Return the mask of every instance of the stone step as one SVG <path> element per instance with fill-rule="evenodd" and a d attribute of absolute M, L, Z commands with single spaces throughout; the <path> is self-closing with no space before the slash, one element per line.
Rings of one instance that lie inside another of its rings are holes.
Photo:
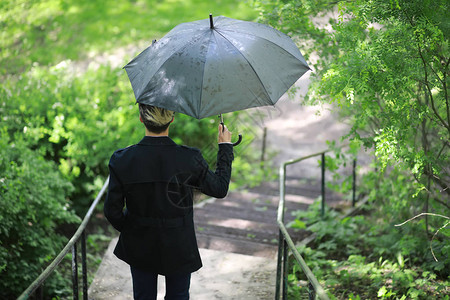
<path fill-rule="evenodd" d="M 279 229 L 277 223 L 277 216 L 279 196 L 275 191 L 272 195 L 263 194 L 254 189 L 245 191 L 229 193 L 226 198 L 213 200 L 196 207 L 194 217 L 199 247 L 261 257 L 273 257 L 277 253 Z M 293 220 L 292 211 L 303 210 L 313 203 L 314 199 L 307 196 L 298 195 L 286 194 L 286 205 L 285 224 Z M 294 241 L 303 239 L 308 235 L 307 231 L 291 229 L 290 227 L 289 232 Z M 268 184 L 266 188 L 272 188 Z"/>
<path fill-rule="evenodd" d="M 227 206 L 234 207 L 238 207 L 244 209 L 253 209 L 260 210 L 271 209 L 276 211 L 278 209 L 279 199 L 279 195 L 269 196 L 262 194 L 254 192 L 249 191 L 245 191 L 240 193 L 231 193 L 224 199 L 218 199 L 214 202 Z M 285 200 L 285 207 L 289 210 L 305 209 L 309 205 L 315 200 L 313 199 L 299 196 L 295 195 L 286 195 Z"/>
<path fill-rule="evenodd" d="M 214 250 L 240 254 L 253 256 L 270 258 L 274 259 L 277 253 L 278 247 L 277 245 L 264 244 L 252 241 L 226 237 L 209 234 L 205 234 L 201 232 L 198 232 L 197 235 L 198 246 L 201 248 Z"/>
<path fill-rule="evenodd" d="M 279 205 L 280 197 L 278 193 L 273 193 L 273 195 L 267 195 L 258 190 L 245 190 L 247 191 L 229 193 L 225 199 L 217 199 L 214 203 L 222 203 L 227 206 L 242 207 L 240 208 L 247 209 L 250 207 L 257 207 L 257 209 L 273 208 L 273 209 L 277 210 Z M 285 194 L 285 208 L 290 211 L 301 209 L 303 210 L 316 201 L 317 197 L 312 197 L 307 195 L 298 194 Z M 331 202 L 334 201 L 331 197 L 332 195 L 328 195 L 326 199 Z M 338 200 L 338 195 L 333 195 Z"/>
<path fill-rule="evenodd" d="M 203 248 L 264 257 L 273 257 L 277 253 L 279 229 L 277 223 L 279 199 L 279 182 L 266 182 L 257 187 L 241 191 L 231 192 L 223 199 L 214 199 L 197 206 L 194 215 L 194 219 L 199 247 Z M 300 210 L 305 210 L 321 195 L 320 182 L 312 180 L 288 177 L 286 181 L 285 209 L 285 225 L 295 219 L 293 212 Z M 289 228 L 288 231 L 294 241 L 300 241 L 310 234 L 304 230 L 300 230 Z M 328 202 L 336 201 L 340 195 L 327 191 L 326 198 Z"/>
<path fill-rule="evenodd" d="M 204 215 L 200 215 L 195 217 L 195 225 L 201 230 L 206 227 L 212 226 L 237 229 L 249 231 L 254 231 L 263 233 L 272 232 L 277 232 L 278 228 L 276 222 L 267 223 L 263 223 L 251 220 L 246 220 L 234 218 L 226 218 L 218 216 L 212 218 Z"/>
<path fill-rule="evenodd" d="M 268 231 L 260 231 L 249 229 L 242 229 L 230 227 L 226 227 L 207 224 L 197 224 L 196 227 L 196 232 L 210 236 L 221 237 L 238 240 L 254 242 L 264 244 L 273 245 L 277 245 L 277 231 L 272 232 Z"/>
<path fill-rule="evenodd" d="M 206 223 L 200 222 L 196 222 L 196 232 L 217 237 L 224 237 L 232 239 L 237 239 L 245 241 L 250 241 L 265 244 L 273 245 L 278 243 L 278 236 L 279 230 L 278 226 L 274 224 L 268 226 L 265 224 L 264 228 L 259 227 L 260 223 L 253 224 L 253 227 L 244 227 L 240 220 L 232 220 L 233 224 L 229 224 L 232 226 L 226 226 L 216 225 L 211 222 Z M 293 240 L 301 240 L 308 234 L 303 230 L 299 230 L 292 228 L 288 228 L 288 231 Z"/>
<path fill-rule="evenodd" d="M 239 219 L 253 221 L 263 223 L 274 224 L 276 221 L 276 211 L 274 210 L 263 209 L 259 210 L 254 208 L 249 208 L 244 210 L 240 208 L 224 206 L 219 203 L 211 203 L 202 208 L 195 211 L 195 217 L 206 219 L 213 219 L 218 217 L 220 218 Z"/>
<path fill-rule="evenodd" d="M 317 180 L 305 179 L 300 178 L 288 177 L 286 180 L 285 192 L 286 196 L 292 195 L 293 197 L 297 196 L 314 199 L 321 197 L 321 182 Z M 276 203 L 278 206 L 279 197 L 279 182 L 271 181 L 273 182 L 264 182 L 257 187 L 248 190 L 249 192 L 269 196 L 274 196 L 278 197 Z M 325 190 L 325 196 L 327 201 L 333 202 L 341 199 L 343 196 L 327 188 Z"/>
<path fill-rule="evenodd" d="M 240 226 L 248 226 L 251 228 L 278 228 L 276 224 L 277 220 L 277 209 L 269 206 L 258 206 L 247 208 L 237 207 L 233 206 L 229 207 L 226 203 L 211 203 L 201 209 L 196 209 L 194 215 L 195 221 L 198 222 L 209 223 L 221 226 L 233 226 L 233 224 L 243 224 Z M 297 209 L 286 210 L 284 218 L 285 223 L 289 223 L 295 219 L 295 211 L 305 209 L 302 205 L 295 208 Z"/>

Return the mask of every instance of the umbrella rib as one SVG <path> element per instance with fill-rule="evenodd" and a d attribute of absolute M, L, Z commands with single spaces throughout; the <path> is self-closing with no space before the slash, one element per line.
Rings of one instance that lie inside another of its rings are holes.
<path fill-rule="evenodd" d="M 254 36 L 255 37 L 266 41 L 272 44 L 281 49 L 288 54 L 298 60 L 300 59 L 294 55 L 290 52 L 276 43 L 272 41 L 269 39 L 262 37 L 258 35 L 250 34 L 245 32 L 241 32 L 237 30 L 223 29 L 220 30 L 224 31 L 235 32 L 241 34 Z M 297 49 L 304 60 L 304 58 L 302 54 L 301 54 L 300 50 Z M 306 65 L 306 67 L 310 70 L 311 70 L 307 64 Z M 286 35 L 286 37 L 292 40 L 290 37 Z M 225 36 L 221 34 L 222 35 L 225 39 Z M 292 41 L 294 44 L 294 45 L 296 44 Z M 306 59 L 305 62 L 306 63 Z"/>
<path fill-rule="evenodd" d="M 203 89 L 202 87 L 200 90 L 200 95 L 197 107 L 198 114 L 200 115 L 201 107 L 202 105 Z M 203 84 L 204 76 L 206 65 L 206 59 L 208 55 L 209 49 L 209 45 L 211 44 L 208 44 L 208 51 L 206 53 L 205 57 L 205 61 L 203 65 L 202 72 L 202 77 L 201 75 L 202 81 L 202 86 Z M 205 32 L 211 34 L 212 34 L 212 31 L 208 31 L 210 32 Z M 211 39 L 209 39 L 209 43 L 211 43 Z"/>
<path fill-rule="evenodd" d="M 197 35 L 192 36 L 189 42 L 184 44 L 175 51 L 168 57 L 164 61 L 156 71 L 154 74 L 157 74 L 162 68 L 167 61 L 173 57 L 173 56 L 181 51 L 186 48 L 190 45 L 193 44 L 193 39 L 205 33 L 200 33 Z M 199 118 L 198 115 L 194 116 L 198 119 Z M 142 95 L 142 94 L 139 97 L 139 99 Z M 135 100 L 138 101 L 138 99 Z M 203 71 L 204 73 L 204 70 Z"/>
<path fill-rule="evenodd" d="M 216 30 L 216 32 L 224 38 L 232 47 L 236 49 L 239 54 L 246 60 L 248 64 L 251 68 L 256 76 L 258 80 L 261 84 L 263 87 L 265 92 L 269 99 L 271 99 L 270 95 L 267 90 L 261 79 L 258 75 L 256 71 L 252 65 L 248 60 L 231 41 L 226 38 L 223 34 Z"/>
<path fill-rule="evenodd" d="M 264 40 L 271 44 L 281 49 L 289 55 L 297 60 L 301 62 L 302 61 L 290 52 L 276 43 L 266 38 L 256 35 L 251 35 L 259 39 Z M 250 35 L 249 33 L 232 30 L 222 29 L 222 31 L 225 31 L 234 32 L 246 35 Z M 231 41 L 228 40 L 224 35 L 219 32 L 217 32 L 240 52 L 239 49 L 236 48 Z M 286 84 L 286 83 L 283 79 L 279 78 L 283 83 L 283 84 L 289 88 L 291 85 Z M 260 76 L 257 76 L 263 86 L 267 93 L 266 87 L 262 84 L 262 83 L 259 77 Z M 308 70 L 311 70 L 305 60 L 305 63 Z M 241 54 L 244 58 L 248 61 L 245 57 L 245 56 Z M 253 66 L 250 65 L 254 72 Z M 304 60 L 303 56 L 300 52 L 300 54 Z M 286 35 L 289 39 L 290 39 L 290 37 Z M 257 75 L 256 72 L 254 73 Z"/>

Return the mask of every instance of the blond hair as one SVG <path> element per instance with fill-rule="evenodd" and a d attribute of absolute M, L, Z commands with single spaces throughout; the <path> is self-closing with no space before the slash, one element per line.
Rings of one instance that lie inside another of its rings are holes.
<path fill-rule="evenodd" d="M 139 112 L 144 124 L 149 131 L 156 133 L 160 133 L 166 130 L 172 121 L 174 117 L 174 113 L 173 111 L 158 107 L 139 103 Z"/>

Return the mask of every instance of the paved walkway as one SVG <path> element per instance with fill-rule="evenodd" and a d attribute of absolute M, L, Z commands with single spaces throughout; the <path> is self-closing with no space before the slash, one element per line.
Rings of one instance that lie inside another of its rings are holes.
<path fill-rule="evenodd" d="M 196 209 L 196 223 L 201 255 L 204 267 L 192 275 L 191 290 L 191 298 L 195 300 L 228 299 L 238 299 L 261 300 L 274 298 L 276 267 L 276 249 L 277 230 L 276 223 L 277 187 L 267 187 L 241 194 L 231 193 L 224 200 L 211 201 Z M 266 116 L 259 125 L 267 128 L 267 147 L 278 152 L 274 158 L 275 166 L 286 160 L 295 158 L 325 149 L 327 140 L 337 140 L 346 131 L 346 126 L 338 122 L 327 108 L 300 106 L 299 100 L 293 101 L 284 96 L 275 107 L 267 110 Z M 129 267 L 115 257 L 111 252 L 117 240 L 113 240 L 103 260 L 89 291 L 89 298 L 98 300 L 105 299 L 132 299 L 132 287 Z M 310 177 L 319 172 L 316 158 L 294 169 L 289 169 L 288 176 L 297 177 Z M 307 207 L 317 195 L 304 196 L 297 193 L 288 199 L 293 207 Z M 307 73 L 297 84 L 301 88 L 299 93 L 304 94 L 309 82 Z M 158 299 L 163 299 L 164 289 L 163 280 L 160 280 Z M 216 215 L 211 215 L 211 211 L 217 211 Z M 295 185 L 301 183 L 293 179 Z"/>
<path fill-rule="evenodd" d="M 192 275 L 190 294 L 192 299 L 196 300 L 231 299 L 274 299 L 274 294 L 275 280 L 274 271 L 276 268 L 276 261 L 272 259 L 232 253 L 221 251 L 205 249 L 200 249 L 200 253 L 204 262 L 204 266 L 197 272 Z M 130 272 L 129 268 L 127 264 L 117 259 L 112 253 L 117 238 L 112 241 L 99 269 L 96 277 L 90 287 L 89 292 L 89 299 L 122 300 L 133 299 L 132 294 L 132 286 Z M 163 299 L 165 286 L 164 283 L 164 278 L 160 276 L 158 282 L 158 299 Z"/>

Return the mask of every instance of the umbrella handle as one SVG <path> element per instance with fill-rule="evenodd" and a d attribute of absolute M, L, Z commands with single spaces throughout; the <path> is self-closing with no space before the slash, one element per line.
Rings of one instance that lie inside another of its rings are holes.
<path fill-rule="evenodd" d="M 239 134 L 238 136 L 238 140 L 234 143 L 232 143 L 233 147 L 237 146 L 238 145 L 242 142 L 242 134 Z M 225 125 L 224 127 L 224 123 L 223 121 L 219 123 L 222 125 L 222 131 L 224 131 Z"/>
<path fill-rule="evenodd" d="M 233 142 L 233 147 L 239 145 L 241 143 L 242 139 L 242 134 L 240 134 L 238 135 L 238 139 L 234 144 Z"/>

